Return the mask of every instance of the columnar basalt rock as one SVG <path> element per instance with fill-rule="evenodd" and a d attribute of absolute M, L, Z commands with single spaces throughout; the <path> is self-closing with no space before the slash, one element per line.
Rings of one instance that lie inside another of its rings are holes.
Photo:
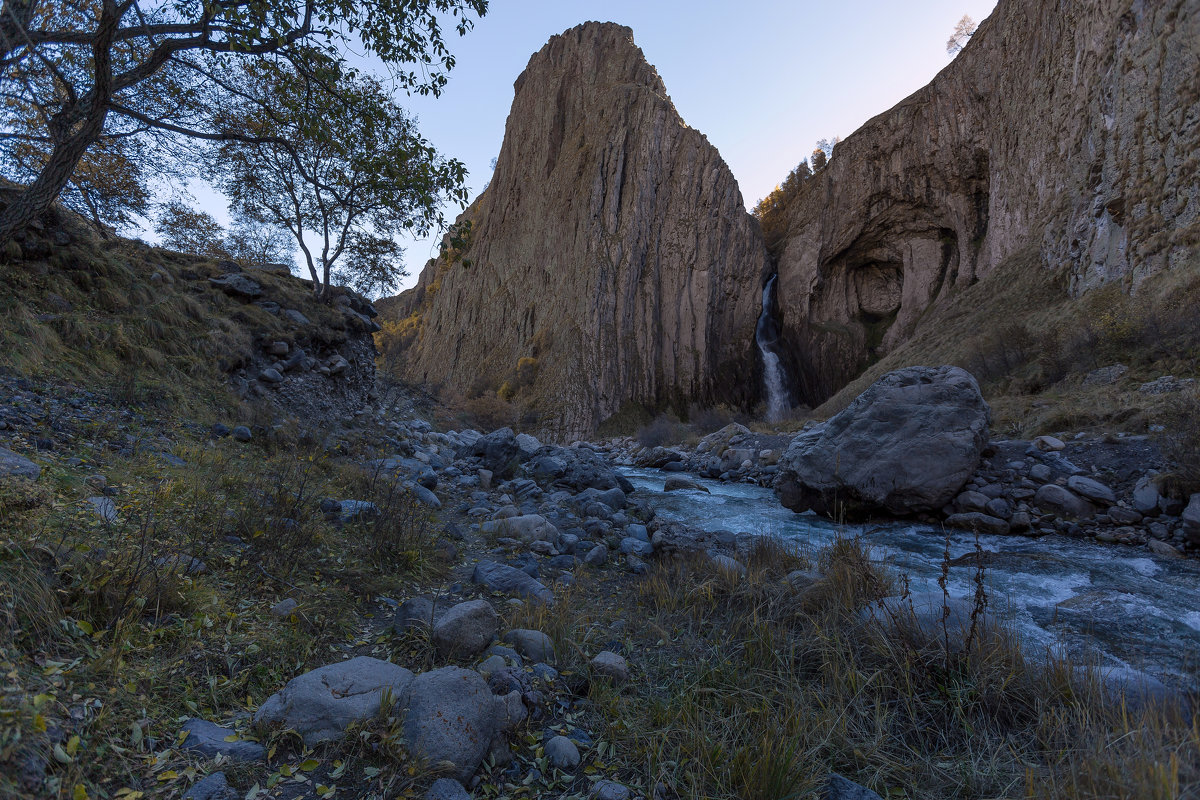
<path fill-rule="evenodd" d="M 878 357 L 895 349 L 913 334 L 929 306 L 986 277 L 1006 259 L 1033 248 L 1041 265 L 1062 274 L 1065 298 L 1116 280 L 1129 292 L 1152 273 L 1181 265 L 1200 245 L 1200 8 L 1195 0 L 1060 2 L 1049 0 L 1002 0 L 960 55 L 933 81 L 838 144 L 828 165 L 806 183 L 791 209 L 785 248 L 780 255 L 778 296 L 787 348 L 802 367 L 804 400 L 821 402 Z"/>
<path fill-rule="evenodd" d="M 757 398 L 754 336 L 760 289 L 769 266 L 761 235 L 726 164 L 704 136 L 684 123 L 626 26 L 588 22 L 555 37 L 533 57 L 517 82 L 504 140 L 490 186 L 459 220 L 461 232 L 469 221 L 471 232 L 423 270 L 417 287 L 382 305 L 385 316 L 404 320 L 408 346 L 402 358 L 407 377 L 465 395 L 498 391 L 538 417 L 534 427 L 561 441 L 589 433 L 629 402 L 655 409 L 721 402 L 744 405 Z"/>

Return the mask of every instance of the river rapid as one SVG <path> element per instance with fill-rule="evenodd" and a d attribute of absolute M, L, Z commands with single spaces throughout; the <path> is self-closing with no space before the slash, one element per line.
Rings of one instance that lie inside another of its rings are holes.
<path fill-rule="evenodd" d="M 980 535 L 977 542 L 987 554 L 984 578 L 992 612 L 999 613 L 1021 635 L 1027 653 L 1035 659 L 1053 651 L 1111 668 L 1144 670 L 1184 689 L 1200 690 L 1200 561 L 1162 558 L 1143 550 L 1057 536 L 1038 538 Z M 843 526 L 809 513 L 799 515 L 781 506 L 771 489 L 740 483 L 726 483 L 689 476 L 710 491 L 662 491 L 667 472 L 623 467 L 622 471 L 662 517 L 704 530 L 779 536 L 818 550 L 840 536 L 859 536 L 870 544 L 873 556 L 897 575 L 907 575 L 913 592 L 937 590 L 946 544 L 945 533 L 931 526 L 900 522 Z M 947 589 L 954 596 L 973 596 L 975 572 L 974 562 L 951 567 Z M 952 532 L 948 543 L 951 560 L 975 552 L 977 537 L 971 533 Z"/>

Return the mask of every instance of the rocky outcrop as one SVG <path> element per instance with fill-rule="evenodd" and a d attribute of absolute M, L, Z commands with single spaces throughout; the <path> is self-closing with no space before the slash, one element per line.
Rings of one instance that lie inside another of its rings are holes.
<path fill-rule="evenodd" d="M 526 425 L 565 440 L 588 433 L 631 402 L 654 409 L 723 402 L 744 406 L 757 394 L 754 329 L 767 260 L 758 226 L 745 209 L 736 181 L 714 147 L 679 117 L 658 74 L 635 45 L 628 27 L 588 22 L 551 39 L 519 77 L 500 155 L 489 188 L 462 216 L 447 253 L 425 267 L 415 288 L 380 307 L 403 336 L 401 363 L 406 376 L 466 396 L 498 392 L 529 413 Z"/>
<path fill-rule="evenodd" d="M 825 423 L 799 434 L 784 453 L 775 486 L 783 505 L 797 512 L 811 509 L 832 517 L 858 518 L 880 513 L 903 515 L 938 509 L 954 498 L 977 468 L 988 437 L 990 410 L 971 375 L 958 367 L 945 366 L 937 368 L 911 367 L 883 376 L 846 409 Z"/>
<path fill-rule="evenodd" d="M 929 308 L 990 274 L 1007 259 L 1032 250 L 1043 268 L 1060 272 L 1065 298 L 1114 281 L 1133 292 L 1146 277 L 1192 258 L 1200 239 L 1200 9 L 1195 0 L 1098 0 L 1081 4 L 1046 0 L 1002 0 L 961 54 L 933 81 L 838 144 L 828 165 L 805 183 L 790 210 L 787 241 L 779 260 L 778 296 L 785 344 L 800 368 L 804 400 L 819 403 L 877 358 L 895 349 L 912 335 Z"/>

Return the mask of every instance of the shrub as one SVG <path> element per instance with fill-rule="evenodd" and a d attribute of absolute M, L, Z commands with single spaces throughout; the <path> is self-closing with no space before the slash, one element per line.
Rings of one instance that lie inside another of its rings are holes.
<path fill-rule="evenodd" d="M 640 428 L 635 437 L 642 446 L 649 448 L 661 446 L 669 442 L 678 442 L 688 434 L 686 428 L 673 418 L 665 414 L 661 414 L 649 424 Z"/>

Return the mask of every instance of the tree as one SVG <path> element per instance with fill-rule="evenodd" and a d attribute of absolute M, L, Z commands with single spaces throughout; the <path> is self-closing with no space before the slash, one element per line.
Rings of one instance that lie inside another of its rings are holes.
<path fill-rule="evenodd" d="M 414 122 L 375 80 L 330 61 L 313 74 L 304 74 L 280 63 L 255 65 L 248 70 L 243 82 L 255 95 L 223 111 L 218 130 L 248 132 L 252 141 L 232 139 L 220 147 L 220 158 L 213 161 L 211 177 L 232 200 L 232 207 L 243 214 L 287 229 L 297 242 L 318 296 L 324 296 L 332 278 L 367 295 L 391 290 L 404 273 L 396 237 L 410 231 L 422 236 L 444 221 L 439 208 L 445 198 L 466 202 L 465 167 L 458 161 L 444 159 L 418 132 Z M 313 91 L 315 81 L 328 89 L 324 94 Z"/>
<path fill-rule="evenodd" d="M 228 259 L 231 255 L 225 246 L 225 232 L 223 227 L 216 219 L 206 212 L 194 210 L 181 201 L 174 200 L 165 205 L 160 215 L 155 229 L 161 238 L 163 246 L 176 251 L 212 258 Z"/>
<path fill-rule="evenodd" d="M 960 52 L 978 27 L 970 15 L 965 15 L 959 20 L 946 43 L 946 50 L 949 55 L 953 56 Z"/>
<path fill-rule="evenodd" d="M 234 223 L 225 236 L 225 247 L 231 258 L 245 265 L 253 267 L 262 267 L 274 264 L 285 264 L 290 270 L 294 260 L 296 244 L 287 231 L 259 219 L 255 219 L 244 214 L 237 214 L 234 219 Z"/>
<path fill-rule="evenodd" d="M 0 162 L 8 173 L 20 160 L 14 150 L 20 145 L 34 145 L 45 154 L 40 164 L 26 160 L 13 174 L 29 183 L 0 213 L 0 245 L 47 208 L 67 188 L 85 156 L 104 140 L 182 138 L 204 141 L 255 141 L 243 132 L 213 129 L 210 112 L 248 97 L 244 87 L 225 80 L 231 64 L 284 61 L 303 74 L 319 59 L 342 60 L 348 44 L 383 62 L 399 90 L 438 95 L 454 62 L 442 36 L 442 18 L 450 16 L 459 35 L 473 26 L 470 14 L 486 14 L 486 0 L 213 0 L 2 0 L 0 7 Z"/>

